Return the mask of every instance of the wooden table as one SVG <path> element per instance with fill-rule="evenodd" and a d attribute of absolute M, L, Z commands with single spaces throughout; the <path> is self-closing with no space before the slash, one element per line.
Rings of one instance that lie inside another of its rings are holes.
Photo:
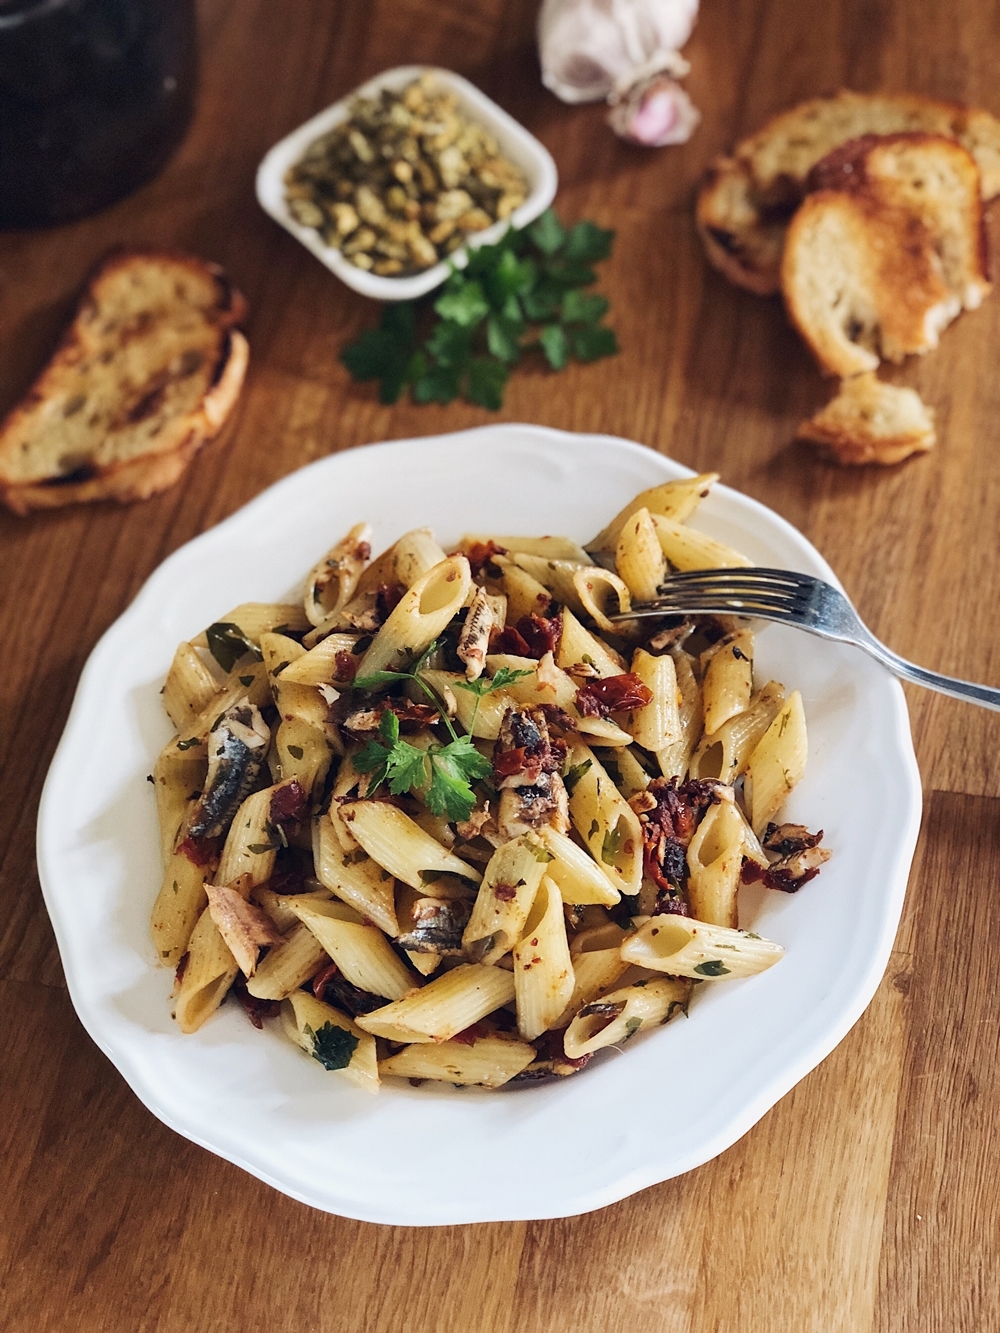
<path fill-rule="evenodd" d="M 707 0 L 690 51 L 690 90 L 705 119 L 687 147 L 654 151 L 626 148 L 604 127 L 602 107 L 568 108 L 541 88 L 533 45 L 534 1 L 204 0 L 201 107 L 185 145 L 161 178 L 129 200 L 73 227 L 2 238 L 3 408 L 18 396 L 45 358 L 86 269 L 113 242 L 186 247 L 224 263 L 250 299 L 251 375 L 236 418 L 175 489 L 143 505 L 76 508 L 21 520 L 3 514 L 3 868 L 9 891 L 2 923 L 8 1102 L 2 1123 L 8 1174 L 7 1322 L 10 1333 L 470 1333 L 835 1333 L 983 1333 L 1000 1327 L 999 992 L 995 974 L 1000 915 L 1000 717 L 931 694 L 909 693 L 927 808 L 904 917 L 886 976 L 870 1009 L 837 1050 L 719 1160 L 600 1212 L 570 1220 L 423 1230 L 365 1225 L 311 1211 L 175 1135 L 146 1112 L 75 1020 L 33 867 L 37 797 L 82 665 L 94 643 L 165 555 L 292 470 L 329 452 L 387 438 L 436 433 L 498 419 L 470 405 L 382 407 L 338 365 L 337 351 L 374 313 L 256 208 L 255 165 L 273 141 L 363 79 L 398 62 L 438 62 L 463 72 L 539 135 L 557 159 L 562 212 L 617 228 L 615 255 L 601 272 L 623 351 L 618 358 L 555 376 L 528 371 L 513 376 L 501 417 L 639 439 L 768 503 L 805 532 L 833 564 L 870 626 L 901 652 L 946 672 L 1000 684 L 1000 376 L 1000 296 L 956 323 L 937 352 L 891 376 L 916 387 L 938 411 L 940 443 L 932 455 L 887 471 L 838 471 L 790 442 L 797 422 L 829 393 L 774 302 L 736 291 L 705 265 L 692 222 L 692 188 L 708 158 L 786 104 L 836 86 L 921 91 L 1000 109 L 1000 27 L 982 0 L 805 3 L 801 0 Z M 660 1134 L 682 1103 L 649 1127 Z"/>

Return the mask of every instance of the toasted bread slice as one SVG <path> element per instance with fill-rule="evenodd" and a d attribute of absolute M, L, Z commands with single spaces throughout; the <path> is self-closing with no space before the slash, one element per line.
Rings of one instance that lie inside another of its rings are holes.
<path fill-rule="evenodd" d="M 89 281 L 74 318 L 52 358 L 27 395 L 0 426 L 0 498 L 17 513 L 109 497 L 123 502 L 146 498 L 177 480 L 202 444 L 220 429 L 239 395 L 249 355 L 245 338 L 235 327 L 246 312 L 245 302 L 218 267 L 188 256 L 166 253 L 118 252 L 103 262 Z"/>
<path fill-rule="evenodd" d="M 990 290 L 979 171 L 970 153 L 955 141 L 943 136 L 917 133 L 887 136 L 865 136 L 837 147 L 811 170 L 807 184 L 811 190 L 834 188 L 860 193 L 913 214 L 927 227 L 940 260 L 945 284 L 965 309 L 976 309 Z"/>
<path fill-rule="evenodd" d="M 991 199 L 1000 193 L 1000 120 L 986 112 L 918 96 L 858 93 L 843 90 L 832 96 L 809 100 L 771 119 L 755 134 L 739 143 L 731 156 L 720 158 L 710 167 L 698 197 L 697 221 L 710 261 L 736 283 L 762 295 L 778 291 L 783 228 L 806 192 L 808 174 L 823 157 L 845 142 L 864 136 L 920 132 L 950 137 L 968 150 L 979 168 L 982 199 Z"/>
<path fill-rule="evenodd" d="M 936 346 L 940 332 L 962 308 L 943 281 L 940 263 L 927 228 L 909 212 L 884 205 L 862 193 L 826 190 L 810 195 L 798 209 L 789 228 L 781 267 L 781 284 L 789 316 L 813 352 L 824 373 L 846 377 L 877 368 L 880 357 L 900 362 L 906 355 L 925 352 Z"/>
<path fill-rule="evenodd" d="M 843 382 L 839 392 L 829 404 L 798 428 L 797 438 L 814 443 L 838 462 L 845 465 L 879 464 L 892 465 L 915 453 L 928 451 L 936 443 L 933 415 L 914 390 L 882 383 L 870 371 Z"/>

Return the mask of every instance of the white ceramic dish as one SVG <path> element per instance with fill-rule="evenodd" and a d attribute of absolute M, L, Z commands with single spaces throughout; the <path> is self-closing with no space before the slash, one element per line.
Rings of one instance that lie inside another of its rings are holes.
<path fill-rule="evenodd" d="M 426 72 L 432 72 L 440 85 L 455 93 L 466 113 L 491 131 L 505 156 L 522 170 L 530 188 L 528 198 L 511 216 L 509 222 L 519 229 L 535 219 L 553 202 L 558 177 L 553 159 L 541 143 L 480 90 L 459 75 L 439 67 L 404 66 L 386 70 L 312 118 L 275 145 L 262 160 L 256 178 L 256 193 L 260 205 L 345 283 L 365 296 L 384 301 L 415 299 L 445 282 L 452 265 L 461 268 L 467 261 L 467 247 L 460 248 L 451 258 L 415 275 L 400 277 L 378 276 L 356 267 L 337 250 L 326 245 L 316 230 L 302 225 L 292 216 L 285 201 L 284 182 L 286 171 L 302 157 L 313 141 L 347 118 L 350 104 L 357 96 L 371 97 L 383 89 L 398 90 Z M 474 247 L 495 242 L 509 228 L 506 219 L 475 235 L 467 245 Z"/>
<path fill-rule="evenodd" d="M 500 425 L 440 437 L 372 446 L 326 458 L 280 481 L 239 512 L 168 557 L 97 646 L 86 667 L 44 790 L 38 825 L 38 865 L 73 1001 L 87 1030 L 150 1109 L 168 1125 L 297 1199 L 331 1212 L 389 1224 L 437 1224 L 563 1216 L 594 1209 L 697 1166 L 732 1144 L 840 1041 L 868 1004 L 884 970 L 896 929 L 920 816 L 920 789 L 901 687 L 861 652 L 774 625 L 761 632 L 757 646 L 758 669 L 802 689 L 812 750 L 806 776 L 789 805 L 789 816 L 825 830 L 834 858 L 797 896 L 745 888 L 740 911 L 788 950 L 780 965 L 755 978 L 700 987 L 689 1014 L 567 1080 L 498 1092 L 387 1084 L 375 1098 L 328 1074 L 273 1030 L 255 1031 L 236 1004 L 226 1004 L 195 1036 L 181 1036 L 169 1016 L 170 974 L 156 967 L 147 922 L 160 877 L 154 798 L 145 778 L 170 731 L 158 694 L 176 644 L 243 600 L 285 600 L 332 541 L 361 517 L 374 521 L 376 550 L 413 526 L 431 524 L 446 545 L 467 529 L 565 533 L 585 541 L 635 492 L 688 470 L 635 443 L 526 426 Z M 761 562 L 833 578 L 823 559 L 795 529 L 754 501 L 719 486 L 693 522 Z"/>

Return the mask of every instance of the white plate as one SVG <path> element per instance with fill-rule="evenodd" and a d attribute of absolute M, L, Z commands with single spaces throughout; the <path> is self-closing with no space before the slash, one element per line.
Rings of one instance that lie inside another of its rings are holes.
<path fill-rule="evenodd" d="M 262 160 L 257 173 L 256 190 L 259 204 L 345 283 L 362 294 L 383 301 L 410 300 L 427 293 L 445 281 L 452 267 L 463 268 L 468 259 L 467 249 L 496 242 L 511 224 L 520 229 L 538 217 L 551 203 L 557 188 L 557 171 L 551 155 L 537 139 L 470 82 L 450 70 L 426 66 L 403 66 L 384 71 L 303 124 L 273 147 Z M 509 218 L 479 232 L 449 258 L 415 275 L 400 277 L 379 276 L 356 267 L 337 250 L 325 244 L 318 232 L 299 223 L 286 207 L 284 181 L 287 170 L 299 161 L 313 141 L 347 118 L 351 101 L 358 97 L 370 97 L 385 89 L 397 91 L 425 73 L 432 73 L 440 86 L 456 94 L 465 113 L 490 131 L 499 144 L 502 154 L 522 170 L 529 186 L 528 198 Z"/>
<path fill-rule="evenodd" d="M 44 790 L 38 826 L 38 864 L 71 995 L 83 1024 L 147 1106 L 169 1126 L 299 1200 L 353 1218 L 396 1224 L 444 1224 L 564 1216 L 594 1209 L 697 1166 L 732 1144 L 840 1041 L 868 1004 L 884 971 L 896 929 L 920 816 L 920 789 L 902 690 L 894 679 L 859 651 L 774 625 L 758 637 L 757 669 L 802 690 L 809 725 L 810 765 L 789 806 L 789 817 L 824 830 L 834 859 L 795 896 L 746 888 L 741 903 L 756 928 L 787 947 L 782 963 L 757 978 L 699 986 L 689 1017 L 634 1041 L 573 1078 L 500 1092 L 390 1083 L 375 1098 L 330 1075 L 273 1030 L 254 1031 L 239 1006 L 228 1002 L 195 1036 L 181 1036 L 169 1015 L 170 975 L 157 967 L 147 924 L 160 876 L 154 797 L 145 777 L 171 732 L 158 695 L 176 644 L 244 600 L 288 600 L 314 561 L 356 520 L 372 520 L 377 550 L 414 526 L 431 524 L 446 547 L 465 530 L 565 534 L 586 541 L 637 491 L 688 471 L 636 443 L 520 425 L 500 425 L 433 438 L 368 446 L 321 460 L 277 483 L 250 504 L 167 559 L 96 647 L 86 667 Z M 821 556 L 787 522 L 748 498 L 719 486 L 693 522 L 762 563 L 833 578 Z"/>

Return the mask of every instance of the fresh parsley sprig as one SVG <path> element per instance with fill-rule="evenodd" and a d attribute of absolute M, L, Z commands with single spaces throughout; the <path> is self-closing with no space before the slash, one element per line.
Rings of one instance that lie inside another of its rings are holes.
<path fill-rule="evenodd" d="M 417 317 L 420 306 L 412 301 L 385 305 L 379 325 L 342 350 L 341 360 L 356 380 L 380 380 L 379 401 L 390 404 L 409 387 L 416 402 L 448 403 L 459 397 L 492 410 L 500 408 L 508 375 L 526 351 L 539 347 L 552 370 L 561 370 L 572 357 L 585 363 L 615 354 L 619 350 L 614 332 L 601 322 L 609 307 L 605 297 L 582 290 L 597 281 L 592 265 L 610 256 L 614 233 L 585 220 L 566 229 L 551 207 L 526 229 L 509 229 L 497 243 L 471 250 L 466 268 L 453 271 L 433 305 L 435 319 L 429 335 L 421 343 Z"/>
<path fill-rule="evenodd" d="M 448 744 L 433 742 L 425 749 L 411 744 L 400 737 L 399 718 L 388 708 L 380 718 L 378 738 L 370 740 L 354 758 L 355 768 L 369 776 L 367 795 L 371 795 L 386 781 L 393 796 L 414 790 L 420 792 L 430 812 L 454 820 L 467 820 L 477 802 L 472 783 L 489 776 L 492 770 L 491 762 L 475 748 L 471 735 L 459 736 L 429 684 L 419 674 L 424 662 L 438 645 L 432 643 L 408 672 L 380 671 L 354 679 L 355 688 L 369 690 L 413 679 L 439 708 L 451 739 Z M 455 683 L 477 695 L 469 730 L 473 729 L 480 699 L 530 672 L 501 667 L 492 679 Z"/>

